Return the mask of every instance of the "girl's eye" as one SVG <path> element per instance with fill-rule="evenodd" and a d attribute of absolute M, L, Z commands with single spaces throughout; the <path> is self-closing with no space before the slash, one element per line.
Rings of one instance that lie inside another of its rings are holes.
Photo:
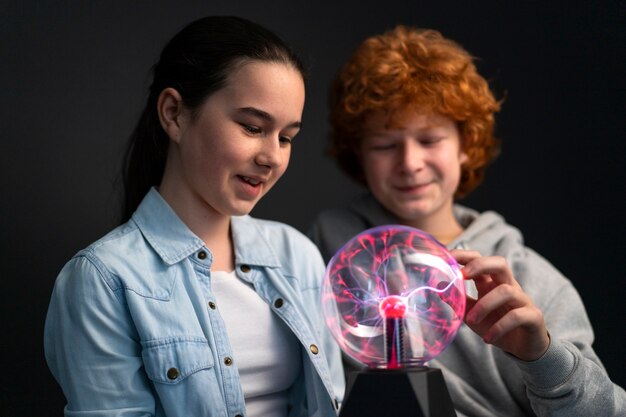
<path fill-rule="evenodd" d="M 292 138 L 285 136 L 280 136 L 279 139 L 280 143 L 288 145 L 292 143 Z"/>
<path fill-rule="evenodd" d="M 251 134 L 255 134 L 254 135 L 262 133 L 262 131 L 259 127 L 242 123 L 240 123 L 240 124 L 245 131 Z"/>

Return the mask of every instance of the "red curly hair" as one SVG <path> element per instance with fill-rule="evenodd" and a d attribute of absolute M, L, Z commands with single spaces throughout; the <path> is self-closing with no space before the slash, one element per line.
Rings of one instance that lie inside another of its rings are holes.
<path fill-rule="evenodd" d="M 459 198 L 471 192 L 482 182 L 486 168 L 499 153 L 499 142 L 494 136 L 494 113 L 500 110 L 500 102 L 496 101 L 485 79 L 478 74 L 471 55 L 455 42 L 445 38 L 437 31 L 398 26 L 386 33 L 368 38 L 359 46 L 340 71 L 332 86 L 330 120 L 332 129 L 329 153 L 336 161 L 342 170 L 358 182 L 366 183 L 358 155 L 358 150 L 362 139 L 367 118 L 375 112 L 382 111 L 393 119 L 394 112 L 408 108 L 427 113 L 433 111 L 456 121 L 462 140 L 462 148 L 469 160 L 461 167 L 461 178 L 455 197 Z"/>

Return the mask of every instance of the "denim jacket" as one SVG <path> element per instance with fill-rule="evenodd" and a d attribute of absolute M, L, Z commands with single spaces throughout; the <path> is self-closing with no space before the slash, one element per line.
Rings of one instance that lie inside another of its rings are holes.
<path fill-rule="evenodd" d="M 64 267 L 56 281 L 46 321 L 44 338 L 46 359 L 53 374 L 61 386 L 68 401 L 65 416 L 208 416 L 233 417 L 247 415 L 235 358 L 232 354 L 224 323 L 220 316 L 219 303 L 210 289 L 212 254 L 202 241 L 189 230 L 156 191 L 152 188 L 129 221 L 74 256 Z M 302 345 L 302 370 L 290 392 L 290 416 L 334 416 L 344 388 L 340 354 L 325 327 L 320 309 L 319 290 L 324 274 L 324 264 L 315 246 L 295 229 L 279 223 L 243 216 L 231 218 L 237 276 L 253 285 L 257 293 L 294 333 Z"/>

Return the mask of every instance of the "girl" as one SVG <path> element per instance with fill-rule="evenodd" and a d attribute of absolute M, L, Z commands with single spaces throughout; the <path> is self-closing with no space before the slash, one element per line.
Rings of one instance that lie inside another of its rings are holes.
<path fill-rule="evenodd" d="M 315 246 L 295 230 L 282 224 L 254 219 L 247 215 L 286 170 L 292 142 L 300 129 L 304 98 L 304 69 L 298 58 L 276 35 L 250 21 L 233 17 L 207 17 L 189 24 L 168 43 L 156 64 L 148 101 L 130 141 L 125 164 L 125 223 L 73 257 L 64 267 L 56 281 L 45 326 L 45 359 L 67 398 L 66 416 L 325 416 L 334 415 L 344 387 L 338 348 L 333 344 L 318 313 L 318 288 L 324 273 L 324 264 Z"/>

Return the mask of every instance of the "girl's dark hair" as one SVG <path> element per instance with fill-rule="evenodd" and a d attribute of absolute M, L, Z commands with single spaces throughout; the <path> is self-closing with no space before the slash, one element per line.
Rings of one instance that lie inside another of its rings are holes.
<path fill-rule="evenodd" d="M 301 60 L 279 37 L 264 27 L 243 18 L 228 16 L 211 16 L 194 21 L 184 28 L 170 40 L 163 50 L 158 61 L 153 68 L 153 81 L 150 87 L 147 103 L 136 126 L 129 139 L 123 162 L 122 175 L 124 198 L 122 213 L 122 222 L 127 221 L 151 187 L 159 185 L 163 175 L 169 142 L 169 138 L 161 126 L 157 112 L 157 101 L 160 94 L 164 89 L 170 87 L 176 89 L 180 94 L 184 104 L 193 114 L 203 103 L 208 96 L 225 86 L 231 70 L 244 60 L 255 60 L 288 64 L 300 72 L 304 78 L 306 74 Z"/>

